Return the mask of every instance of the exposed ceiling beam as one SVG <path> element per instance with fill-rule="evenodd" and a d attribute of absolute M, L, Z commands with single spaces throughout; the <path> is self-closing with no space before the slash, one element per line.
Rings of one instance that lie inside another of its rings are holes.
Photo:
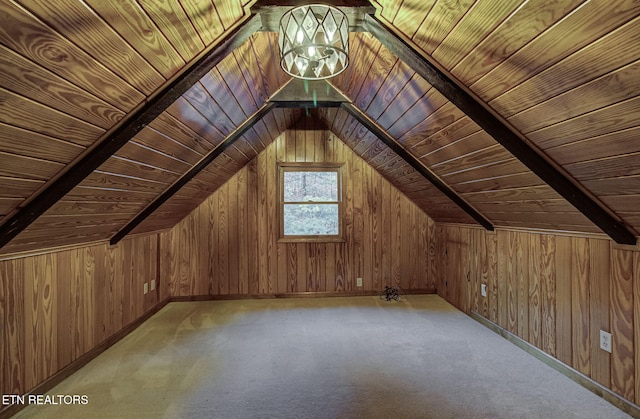
<path fill-rule="evenodd" d="M 342 108 L 346 111 L 384 143 L 400 157 L 404 159 L 410 166 L 424 177 L 477 222 L 489 231 L 494 229 L 492 223 L 470 205 L 454 191 L 421 163 L 401 145 L 395 140 L 380 126 L 357 107 L 351 103 L 343 103 Z"/>
<path fill-rule="evenodd" d="M 308 0 L 259 0 L 251 8 L 251 12 L 260 15 L 262 20 L 262 31 L 273 32 L 278 32 L 278 26 L 283 14 L 294 7 L 310 4 Z M 349 22 L 349 32 L 355 32 L 363 31 L 362 24 L 366 15 L 375 13 L 375 9 L 368 0 L 335 0 L 331 1 L 323 1 L 321 3 L 333 6 L 345 13 Z"/>
<path fill-rule="evenodd" d="M 256 112 L 248 118 L 230 134 L 226 137 L 224 141 L 206 155 L 195 165 L 161 194 L 157 197 L 134 218 L 110 239 L 110 244 L 113 245 L 118 243 L 123 238 L 132 231 L 150 215 L 176 193 L 199 173 L 250 129 L 276 106 L 274 103 L 266 103 Z"/>
<path fill-rule="evenodd" d="M 292 79 L 273 95 L 270 101 L 276 103 L 279 108 L 310 108 L 339 107 L 341 103 L 350 102 L 344 95 L 324 80 L 305 80 L 294 78 L 290 78 Z"/>
<path fill-rule="evenodd" d="M 260 16 L 253 15 L 226 36 L 207 53 L 190 65 L 188 69 L 164 88 L 137 111 L 126 117 L 124 121 L 111 134 L 92 149 L 56 180 L 53 182 L 36 197 L 0 226 L 0 249 L 4 246 L 50 208 L 102 164 L 106 161 L 147 125 L 151 122 L 229 54 L 243 43 L 255 32 L 261 28 Z"/>
<path fill-rule="evenodd" d="M 484 104 L 458 85 L 454 80 L 443 72 L 375 17 L 367 15 L 364 20 L 364 28 L 380 41 L 383 45 L 420 75 L 489 134 L 514 156 L 614 240 L 621 244 L 636 244 L 636 238 L 627 226 L 612 216 L 603 206 L 588 195 L 537 151 L 526 142 L 511 128 L 486 108 Z"/>

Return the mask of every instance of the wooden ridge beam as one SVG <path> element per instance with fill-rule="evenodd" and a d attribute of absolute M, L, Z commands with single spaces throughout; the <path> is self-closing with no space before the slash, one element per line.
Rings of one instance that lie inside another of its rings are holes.
<path fill-rule="evenodd" d="M 491 222 L 476 210 L 447 185 L 421 163 L 401 145 L 396 141 L 380 126 L 357 107 L 351 103 L 343 103 L 342 108 L 346 111 L 384 143 L 400 157 L 404 159 L 408 164 L 430 182 L 477 222 L 486 229 L 492 231 L 494 228 Z"/>
<path fill-rule="evenodd" d="M 386 48 L 415 71 L 468 116 L 514 156 L 603 231 L 619 244 L 636 244 L 636 238 L 626 225 L 619 221 L 606 210 L 604 206 L 597 202 L 576 185 L 570 178 L 559 170 L 545 157 L 527 143 L 511 128 L 486 108 L 484 104 L 458 85 L 455 81 L 436 66 L 372 15 L 366 15 L 364 21 L 364 28 L 380 41 Z"/>
<path fill-rule="evenodd" d="M 115 245 L 123 238 L 132 231 L 157 209 L 204 169 L 216 158 L 220 155 L 273 109 L 277 105 L 268 102 L 246 120 L 225 138 L 225 140 L 212 150 L 187 172 L 183 175 L 161 194 L 157 197 L 134 218 L 115 234 L 110 240 L 110 245 Z"/>
<path fill-rule="evenodd" d="M 31 201 L 0 226 L 0 249 L 4 246 L 56 203 L 96 169 L 113 155 L 148 124 L 157 117 L 177 99 L 235 49 L 243 43 L 255 32 L 261 28 L 260 16 L 253 15 L 227 35 L 212 49 L 192 64 L 187 70 L 165 87 L 159 93 L 149 100 L 139 109 L 125 118 L 126 120 L 105 139 L 92 149 L 56 180 Z"/>

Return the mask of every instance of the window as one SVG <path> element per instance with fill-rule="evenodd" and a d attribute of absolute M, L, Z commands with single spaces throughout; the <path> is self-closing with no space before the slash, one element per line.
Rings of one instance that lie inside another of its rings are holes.
<path fill-rule="evenodd" d="M 342 165 L 336 164 L 281 163 L 279 167 L 279 193 L 280 239 L 284 241 L 342 241 Z"/>

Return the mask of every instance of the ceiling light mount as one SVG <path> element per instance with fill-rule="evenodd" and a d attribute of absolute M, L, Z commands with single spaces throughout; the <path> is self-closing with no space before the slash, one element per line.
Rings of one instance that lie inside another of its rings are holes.
<path fill-rule="evenodd" d="M 316 80 L 325 79 L 336 76 L 345 70 L 349 62 L 348 52 L 349 48 L 348 42 L 349 24 L 347 17 L 344 13 L 335 7 L 319 4 L 313 4 L 293 8 L 282 15 L 279 26 L 280 65 L 284 71 L 294 77 L 309 80 Z"/>

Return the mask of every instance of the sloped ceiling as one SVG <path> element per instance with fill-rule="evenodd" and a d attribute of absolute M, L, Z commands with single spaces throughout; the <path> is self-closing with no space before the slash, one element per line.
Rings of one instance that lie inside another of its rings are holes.
<path fill-rule="evenodd" d="M 631 1 L 592 2 L 572 1 L 455 1 L 398 0 L 373 2 L 380 20 L 475 95 L 580 188 L 636 234 L 640 229 L 640 61 L 640 5 Z M 249 16 L 249 2 L 207 0 L 103 2 L 58 2 L 31 0 L 0 3 L 0 222 L 5 223 L 16 214 L 115 129 Z M 276 34 L 256 32 L 44 214 L 0 250 L 7 253 L 111 238 L 268 101 L 290 79 L 278 68 Z M 330 82 L 416 159 L 497 227 L 516 227 L 598 233 L 598 228 L 426 81 L 367 32 L 353 32 L 350 40 L 351 64 L 347 71 Z M 476 222 L 343 109 L 330 108 L 308 110 L 438 222 L 473 224 Z M 275 109 L 265 116 L 197 176 L 132 231 L 137 233 L 169 229 L 302 115 L 299 109 Z"/>

